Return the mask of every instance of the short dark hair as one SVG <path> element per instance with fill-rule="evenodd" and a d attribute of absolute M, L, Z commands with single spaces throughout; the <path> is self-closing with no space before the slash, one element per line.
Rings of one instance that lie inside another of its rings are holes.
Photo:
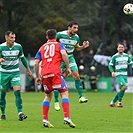
<path fill-rule="evenodd" d="M 56 38 L 56 33 L 58 32 L 54 29 L 48 29 L 46 32 L 46 36 L 48 36 L 48 39 L 52 39 Z"/>
<path fill-rule="evenodd" d="M 73 25 L 77 25 L 79 24 L 75 21 L 69 21 L 67 25 L 68 27 L 72 27 Z"/>
<path fill-rule="evenodd" d="M 117 47 L 119 45 L 123 45 L 123 46 L 125 45 L 121 42 L 118 42 Z"/>
<path fill-rule="evenodd" d="M 9 36 L 10 32 L 12 34 L 16 34 L 12 31 L 6 31 L 5 34 L 5 36 Z"/>

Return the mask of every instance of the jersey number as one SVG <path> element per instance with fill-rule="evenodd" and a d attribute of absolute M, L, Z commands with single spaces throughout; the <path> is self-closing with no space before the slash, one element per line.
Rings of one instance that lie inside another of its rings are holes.
<path fill-rule="evenodd" d="M 45 59 L 46 58 L 53 57 L 55 53 L 55 45 L 53 44 L 49 45 L 46 45 L 44 48 L 44 50 L 46 50 L 44 54 Z"/>

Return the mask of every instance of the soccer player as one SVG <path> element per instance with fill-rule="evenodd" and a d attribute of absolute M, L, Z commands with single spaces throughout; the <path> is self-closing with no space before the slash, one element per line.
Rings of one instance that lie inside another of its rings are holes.
<path fill-rule="evenodd" d="M 64 44 L 56 41 L 56 33 L 57 33 L 55 29 L 50 29 L 46 31 L 46 37 L 48 40 L 45 44 L 41 46 L 35 57 L 35 62 L 34 66 L 36 77 L 36 83 L 39 84 L 43 83 L 44 93 L 45 91 L 45 96 L 44 100 L 42 104 L 42 108 L 43 126 L 46 127 L 51 128 L 55 127 L 48 121 L 48 115 L 50 104 L 50 102 L 52 98 L 52 92 L 53 90 L 57 90 L 59 91 L 62 98 L 62 106 L 64 113 L 64 124 L 68 124 L 70 127 L 74 128 L 76 125 L 71 121 L 70 116 L 69 102 L 68 95 L 68 91 L 66 83 L 61 72 L 61 68 L 60 67 L 62 60 L 63 59 L 66 65 L 68 72 L 68 76 L 71 75 L 71 72 L 68 60 L 68 58 Z M 41 74 L 42 80 L 40 79 L 39 70 L 39 64 L 41 61 Z"/>
<path fill-rule="evenodd" d="M 75 81 L 75 85 L 78 93 L 79 101 L 81 103 L 85 103 L 89 100 L 85 98 L 84 98 L 82 94 L 82 89 L 83 91 L 82 85 L 80 79 L 79 73 L 78 72 L 78 68 L 75 60 L 73 54 L 74 50 L 79 51 L 84 49 L 88 47 L 89 46 L 89 42 L 88 41 L 84 41 L 82 46 L 79 45 L 80 41 L 80 39 L 78 35 L 77 36 L 78 28 L 78 23 L 74 21 L 69 21 L 67 27 L 68 25 L 68 29 L 64 31 L 58 32 L 57 35 L 57 41 L 58 41 L 65 44 L 65 47 L 67 50 L 68 55 L 69 59 L 70 68 L 72 72 L 72 75 Z M 54 91 L 55 104 L 54 105 L 56 110 L 60 110 L 59 102 L 58 97 L 58 91 Z M 62 71 L 64 74 L 66 70 L 66 66 L 64 62 L 62 62 L 61 69 L 62 67 Z"/>
<path fill-rule="evenodd" d="M 32 78 L 32 74 L 27 61 L 23 53 L 23 50 L 21 45 L 15 42 L 15 37 L 16 37 L 15 33 L 11 31 L 7 31 L 5 34 L 5 40 L 7 41 L 1 44 L 0 45 L 0 108 L 2 113 L 1 118 L 1 120 L 6 120 L 6 115 L 5 111 L 6 105 L 6 92 L 11 88 L 13 88 L 15 97 L 16 99 L 15 101 L 18 113 L 18 120 L 21 121 L 27 118 L 27 115 L 23 114 L 22 111 L 22 100 L 20 91 L 21 89 L 21 83 L 19 65 L 19 60 L 20 58 L 22 62 L 26 69 L 27 69 L 28 75 L 29 76 Z"/>
<path fill-rule="evenodd" d="M 120 92 L 117 92 L 115 96 L 111 102 L 109 106 L 111 107 L 115 107 L 115 103 L 118 101 L 117 107 L 123 107 L 122 102 L 123 97 L 126 89 L 127 89 L 127 73 L 128 65 L 131 65 L 132 63 L 132 61 L 128 54 L 124 53 L 125 47 L 124 49 L 124 44 L 122 43 L 118 43 L 118 47 L 117 48 L 118 52 L 112 56 L 111 60 L 108 67 L 109 67 L 109 69 L 113 78 L 116 78 L 116 80 L 120 88 Z"/>

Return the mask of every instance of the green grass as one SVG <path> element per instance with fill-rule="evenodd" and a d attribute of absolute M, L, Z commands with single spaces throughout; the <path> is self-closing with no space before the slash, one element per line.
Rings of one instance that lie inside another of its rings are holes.
<path fill-rule="evenodd" d="M 89 103 L 82 104 L 78 103 L 77 93 L 73 92 L 69 93 L 70 98 L 71 116 L 72 121 L 76 124 L 76 128 L 71 128 L 67 125 L 63 124 L 63 114 L 62 110 L 58 111 L 55 111 L 54 108 L 53 100 L 52 99 L 49 115 L 49 121 L 56 127 L 51 129 L 43 127 L 42 124 L 42 118 L 41 105 L 44 97 L 44 93 L 42 92 L 32 92 L 22 93 L 23 103 L 23 112 L 27 114 L 28 115 L 28 119 L 20 122 L 17 117 L 17 111 L 14 102 L 14 96 L 12 92 L 8 92 L 10 93 L 7 93 L 7 106 L 6 110 L 7 120 L 5 121 L 0 121 L 0 133 L 38 133 L 70 133 L 126 133 L 133 132 L 133 113 L 132 96 L 133 94 L 129 93 L 126 93 L 123 99 L 123 103 L 124 107 L 122 108 L 111 108 L 110 109 L 109 104 L 115 93 L 98 93 L 84 92 L 85 97 L 89 98 Z"/>

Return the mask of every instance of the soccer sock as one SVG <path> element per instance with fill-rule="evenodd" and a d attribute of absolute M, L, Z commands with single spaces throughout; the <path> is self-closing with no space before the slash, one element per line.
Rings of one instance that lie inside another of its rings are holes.
<path fill-rule="evenodd" d="M 6 97 L 6 92 L 0 92 L 0 102 L 1 110 L 2 114 L 5 114 L 6 102 L 5 95 Z"/>
<path fill-rule="evenodd" d="M 124 95 L 125 90 L 120 90 L 118 97 L 118 102 L 121 102 Z"/>
<path fill-rule="evenodd" d="M 22 101 L 21 97 L 20 90 L 18 90 L 14 92 L 14 94 L 16 98 L 16 100 L 15 101 L 18 112 L 18 113 L 21 112 L 22 112 Z"/>
<path fill-rule="evenodd" d="M 42 111 L 43 119 L 49 120 L 48 119 L 48 113 L 50 105 L 50 102 L 46 101 L 45 100 L 42 104 Z"/>
<path fill-rule="evenodd" d="M 117 92 L 113 100 L 112 100 L 114 104 L 118 99 L 119 92 Z"/>
<path fill-rule="evenodd" d="M 59 92 L 56 90 L 54 90 L 54 102 L 59 102 L 58 98 Z"/>
<path fill-rule="evenodd" d="M 80 81 L 81 80 L 75 80 L 75 84 L 78 94 L 79 98 L 82 97 L 82 88 L 83 90 L 82 85 Z"/>
<path fill-rule="evenodd" d="M 63 98 L 62 101 L 62 106 L 64 114 L 64 117 L 70 118 L 70 112 L 69 99 L 67 98 Z"/>

